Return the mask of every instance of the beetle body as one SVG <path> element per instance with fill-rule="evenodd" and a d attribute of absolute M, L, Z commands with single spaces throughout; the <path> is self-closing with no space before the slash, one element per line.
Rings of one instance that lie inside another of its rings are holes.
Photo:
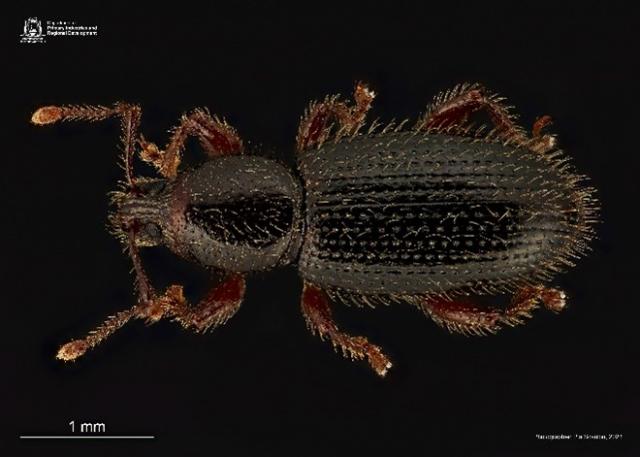
<path fill-rule="evenodd" d="M 298 160 L 301 180 L 277 162 L 259 157 L 223 156 L 182 175 L 159 200 L 164 202 L 155 221 L 165 234 L 162 243 L 178 254 L 207 267 L 244 272 L 261 270 L 297 262 L 301 277 L 319 286 L 362 295 L 411 295 L 469 290 L 494 292 L 514 288 L 517 284 L 545 280 L 582 243 L 580 229 L 587 212 L 573 176 L 551 165 L 549 160 L 524 148 L 514 148 L 498 143 L 474 142 L 452 136 L 424 134 L 396 133 L 345 140 L 303 153 Z"/>
<path fill-rule="evenodd" d="M 334 321 L 330 305 L 332 299 L 359 304 L 402 302 L 413 304 L 440 325 L 457 333 L 481 335 L 523 322 L 540 304 L 556 313 L 564 308 L 566 297 L 563 291 L 546 286 L 553 276 L 587 251 L 599 210 L 594 194 L 555 146 L 555 137 L 541 132 L 550 122 L 548 115 L 537 119 L 529 136 L 497 96 L 478 85 L 464 84 L 437 96 L 412 131 L 389 125 L 377 134 L 373 125 L 366 133 L 360 133 L 375 93 L 358 83 L 353 107 L 335 96 L 310 104 L 300 123 L 297 140 L 297 170 L 290 170 L 274 160 L 243 154 L 243 141 L 227 123 L 201 109 L 182 117 L 164 151 L 137 134 L 141 111 L 138 105 L 42 107 L 33 114 L 32 123 L 43 125 L 67 119 L 95 121 L 119 115 L 123 128 L 125 182 L 123 191 L 114 193 L 113 226 L 132 258 L 139 300 L 131 309 L 115 314 L 85 338 L 62 345 L 56 357 L 73 361 L 134 317 L 153 322 L 168 316 L 188 328 L 201 332 L 224 323 L 238 310 L 244 295 L 246 273 L 295 264 L 304 282 L 300 307 L 310 331 L 327 337 L 349 357 L 367 360 L 378 375 L 384 376 L 392 365 L 381 349 L 364 338 L 343 333 Z M 156 291 L 143 268 L 138 248 L 164 245 L 178 255 L 211 269 L 225 271 L 227 276 L 195 305 L 187 303 L 180 285 L 172 285 L 163 292 Z M 209 160 L 195 169 L 179 172 L 180 156 L 188 136 L 196 136 Z M 140 145 L 140 158 L 156 167 L 162 179 L 137 178 L 131 169 L 136 146 Z M 470 295 L 512 293 L 513 298 L 506 307 L 482 306 L 466 300 Z M 470 115 L 484 109 L 495 127 L 487 133 L 471 132 Z"/>

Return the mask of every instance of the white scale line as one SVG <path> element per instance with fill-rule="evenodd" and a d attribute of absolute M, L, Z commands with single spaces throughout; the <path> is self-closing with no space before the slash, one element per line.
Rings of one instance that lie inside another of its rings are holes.
<path fill-rule="evenodd" d="M 151 435 L 92 435 L 88 436 L 78 435 L 20 435 L 19 438 L 22 439 L 155 439 L 155 436 Z"/>

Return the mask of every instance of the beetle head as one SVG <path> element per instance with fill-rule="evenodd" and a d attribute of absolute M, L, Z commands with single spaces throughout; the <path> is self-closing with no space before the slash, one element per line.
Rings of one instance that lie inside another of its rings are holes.
<path fill-rule="evenodd" d="M 148 247 L 161 245 L 163 241 L 163 217 L 166 199 L 167 181 L 160 179 L 137 179 L 135 188 L 125 192 L 112 192 L 112 199 L 115 209 L 109 218 L 115 235 L 124 240 L 129 232 L 133 229 L 135 245 L 139 247 Z"/>

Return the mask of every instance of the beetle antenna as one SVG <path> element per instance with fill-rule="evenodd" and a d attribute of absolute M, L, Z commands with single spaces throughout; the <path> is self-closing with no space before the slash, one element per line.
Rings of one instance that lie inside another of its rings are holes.
<path fill-rule="evenodd" d="M 142 109 L 137 105 L 119 102 L 110 107 L 99 105 L 78 105 L 44 106 L 35 111 L 32 116 L 31 122 L 36 125 L 46 125 L 62 121 L 87 121 L 92 122 L 104 120 L 116 116 L 121 117 L 123 152 L 123 166 L 128 187 L 132 190 L 136 191 L 135 179 L 133 173 L 133 160 L 134 152 L 137 141 Z"/>
<path fill-rule="evenodd" d="M 56 356 L 59 359 L 65 361 L 72 361 L 83 355 L 87 350 L 96 346 L 127 323 L 130 319 L 145 316 L 144 311 L 154 297 L 154 291 L 143 268 L 137 247 L 135 245 L 135 228 L 130 228 L 127 233 L 127 249 L 132 260 L 135 273 L 136 273 L 136 286 L 139 296 L 137 304 L 126 310 L 118 312 L 114 315 L 108 317 L 99 327 L 92 331 L 83 339 L 78 339 L 67 343 L 60 348 Z"/>
<path fill-rule="evenodd" d="M 128 230 L 127 248 L 133 264 L 136 278 L 136 287 L 138 291 L 140 303 L 145 304 L 151 300 L 154 294 L 154 290 L 144 270 L 141 259 L 139 255 L 138 249 L 135 244 L 135 230 L 133 227 Z"/>

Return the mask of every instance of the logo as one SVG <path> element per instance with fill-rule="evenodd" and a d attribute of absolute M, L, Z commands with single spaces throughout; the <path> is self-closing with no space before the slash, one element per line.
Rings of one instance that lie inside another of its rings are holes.
<path fill-rule="evenodd" d="M 43 30 L 41 21 L 36 17 L 31 17 L 24 21 L 23 33 L 21 37 L 20 43 L 43 43 L 45 42 Z"/>
<path fill-rule="evenodd" d="M 45 20 L 46 30 L 43 29 L 42 21 L 35 17 L 30 17 L 24 21 L 23 32 L 20 36 L 20 43 L 45 43 L 45 37 L 98 37 L 98 25 L 79 25 L 73 20 Z"/>

